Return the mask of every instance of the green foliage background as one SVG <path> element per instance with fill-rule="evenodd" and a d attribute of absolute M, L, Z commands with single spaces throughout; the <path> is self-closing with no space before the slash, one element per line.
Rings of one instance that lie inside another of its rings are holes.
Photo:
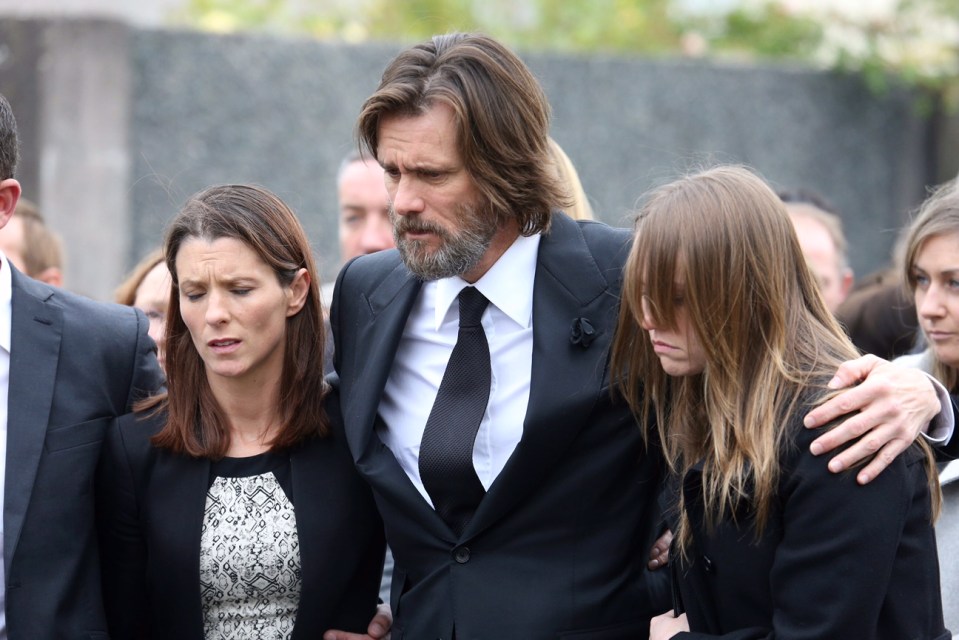
<path fill-rule="evenodd" d="M 714 4 L 730 7 L 725 10 L 687 10 L 690 4 L 666 0 L 189 0 L 183 12 L 175 17 L 177 24 L 223 32 L 250 30 L 352 41 L 381 40 L 406 44 L 422 40 L 437 32 L 480 30 L 521 49 L 630 55 L 690 56 L 740 60 L 787 60 L 845 72 L 861 73 L 871 88 L 881 93 L 894 81 L 916 86 L 954 106 L 959 103 L 959 34 L 929 46 L 933 30 L 940 34 L 943 24 L 959 25 L 959 0 L 898 0 L 893 14 L 885 19 L 854 21 L 837 12 L 813 14 L 796 11 L 796 1 L 755 0 L 738 4 L 699 2 L 704 7 Z M 829 41 L 829 30 L 838 27 L 856 47 Z M 909 52 L 921 50 L 925 58 L 910 56 Z"/>

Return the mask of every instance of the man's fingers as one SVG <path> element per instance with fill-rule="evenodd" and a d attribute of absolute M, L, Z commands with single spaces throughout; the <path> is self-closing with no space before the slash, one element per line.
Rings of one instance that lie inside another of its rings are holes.
<path fill-rule="evenodd" d="M 867 484 L 880 473 L 913 442 L 918 433 L 939 408 L 939 399 L 927 376 L 921 372 L 898 367 L 874 356 L 843 363 L 836 376 L 843 382 L 870 371 L 869 377 L 856 386 L 841 392 L 806 415 L 804 422 L 807 427 L 814 429 L 839 419 L 839 423 L 810 444 L 810 452 L 814 455 L 821 455 L 848 444 L 848 448 L 834 456 L 828 463 L 829 471 L 838 472 L 866 463 L 857 473 L 857 482 Z"/>
<path fill-rule="evenodd" d="M 672 532 L 668 528 L 656 541 L 650 551 L 649 555 L 648 568 L 652 570 L 666 566 L 668 562 L 669 549 L 673 536 Z"/>
<path fill-rule="evenodd" d="M 662 551 L 651 557 L 648 563 L 648 568 L 652 570 L 662 568 L 668 564 L 668 547 L 666 550 Z"/>
<path fill-rule="evenodd" d="M 883 389 L 879 384 L 869 386 L 859 386 L 845 391 L 812 410 L 805 416 L 804 425 L 808 428 L 817 428 L 869 405 L 874 400 L 877 393 L 881 393 Z"/>
<path fill-rule="evenodd" d="M 392 624 L 392 614 L 389 604 L 383 603 L 378 605 L 376 613 L 368 626 L 368 634 L 374 640 L 385 640 L 389 638 L 389 634 Z"/>
<path fill-rule="evenodd" d="M 881 429 L 876 429 L 852 444 L 845 450 L 832 458 L 828 464 L 829 470 L 835 473 L 848 469 L 876 454 L 891 436 L 885 436 L 880 433 Z"/>
<path fill-rule="evenodd" d="M 828 467 L 831 472 L 837 473 L 852 468 L 868 459 L 868 464 L 857 472 L 857 483 L 862 484 L 867 484 L 886 468 L 901 453 L 913 442 L 896 437 L 898 431 L 892 427 L 877 427 L 866 435 L 853 443 L 849 448 L 833 457 L 828 463 Z M 821 437 L 811 445 L 811 450 L 817 446 L 820 441 L 834 433 L 830 432 Z M 826 445 L 833 444 L 827 441 Z"/>
<path fill-rule="evenodd" d="M 872 461 L 857 474 L 857 482 L 861 485 L 867 484 L 875 478 L 891 464 L 899 454 L 903 452 L 911 443 L 900 440 L 894 440 L 885 445 Z"/>
<path fill-rule="evenodd" d="M 338 630 L 328 630 L 323 635 L 323 640 L 389 640 L 390 636 L 389 632 L 392 625 L 392 614 L 388 604 L 379 604 L 375 614 L 368 627 L 367 634 L 356 634 Z"/>
<path fill-rule="evenodd" d="M 874 355 L 867 354 L 856 359 L 842 363 L 828 386 L 833 389 L 838 389 L 850 386 L 866 378 L 875 367 L 886 362 Z"/>
<path fill-rule="evenodd" d="M 878 425 L 880 421 L 865 413 L 861 413 L 852 416 L 817 438 L 810 444 L 810 452 L 817 456 L 831 451 L 845 443 L 860 437 L 872 428 Z"/>

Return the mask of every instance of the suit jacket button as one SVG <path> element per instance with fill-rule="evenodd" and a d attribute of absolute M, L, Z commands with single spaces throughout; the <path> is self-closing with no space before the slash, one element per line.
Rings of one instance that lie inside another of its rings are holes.
<path fill-rule="evenodd" d="M 470 549 L 467 547 L 456 547 L 453 552 L 453 558 L 457 563 L 462 564 L 467 563 L 470 559 Z"/>
<path fill-rule="evenodd" d="M 702 558 L 704 569 L 706 572 L 711 574 L 715 573 L 715 569 L 713 561 L 707 556 L 703 554 Z"/>

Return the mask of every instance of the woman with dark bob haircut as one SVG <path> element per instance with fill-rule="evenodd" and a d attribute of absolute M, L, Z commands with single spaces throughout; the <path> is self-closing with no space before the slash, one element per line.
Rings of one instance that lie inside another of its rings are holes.
<path fill-rule="evenodd" d="M 105 600 L 112 638 L 280 639 L 318 638 L 331 627 L 363 633 L 375 612 L 384 551 L 384 530 L 367 485 L 356 475 L 335 405 L 322 376 L 324 326 L 317 288 L 317 273 L 307 237 L 292 211 L 272 193 L 252 185 L 215 186 L 191 197 L 169 225 L 162 250 L 173 281 L 166 329 L 168 390 L 139 404 L 137 413 L 125 416 L 107 438 L 99 486 Z"/>
<path fill-rule="evenodd" d="M 808 453 L 809 445 L 822 431 L 803 427 L 804 415 L 831 395 L 827 385 L 841 362 L 857 356 L 855 349 L 827 309 L 805 261 L 783 203 L 763 180 L 743 167 L 713 167 L 654 190 L 642 208 L 624 275 L 620 323 L 613 349 L 613 370 L 636 413 L 647 425 L 655 411 L 661 446 L 676 477 L 674 543 L 670 558 L 676 596 L 673 611 L 652 619 L 649 640 L 708 638 L 817 640 L 864 639 L 948 640 L 943 626 L 933 522 L 938 506 L 938 491 L 929 446 L 919 440 L 867 486 L 858 485 L 854 473 L 831 474 L 825 460 Z"/>

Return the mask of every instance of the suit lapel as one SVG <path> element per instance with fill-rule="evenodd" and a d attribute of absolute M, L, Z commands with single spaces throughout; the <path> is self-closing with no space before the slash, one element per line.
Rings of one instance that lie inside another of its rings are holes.
<path fill-rule="evenodd" d="M 350 391 L 343 398 L 344 423 L 347 427 L 347 438 L 355 461 L 364 453 L 371 437 L 380 400 L 404 329 L 411 309 L 422 284 L 414 278 L 397 257 L 397 263 L 393 270 L 358 304 L 368 305 L 371 318 L 359 328 L 357 338 L 352 342 L 355 374 L 352 378 Z"/>
<path fill-rule="evenodd" d="M 12 268 L 12 320 L 6 463 L 3 513 L 4 523 L 4 562 L 10 567 L 32 493 L 49 421 L 55 384 L 62 330 L 62 308 L 48 303 L 54 295 L 54 291 L 31 281 Z"/>
<path fill-rule="evenodd" d="M 379 403 L 408 318 L 422 285 L 406 268 L 396 255 L 395 267 L 363 300 L 370 310 L 371 318 L 359 330 L 354 344 L 356 357 L 351 390 L 342 397 L 342 407 L 348 442 L 357 468 L 386 500 L 417 512 L 416 518 L 431 528 L 436 535 L 447 538 L 452 535 L 448 528 L 416 489 L 389 449 L 376 434 Z"/>
<path fill-rule="evenodd" d="M 541 239 L 534 285 L 533 322 L 533 354 L 529 401 L 522 439 L 501 473 L 493 483 L 463 535 L 472 536 L 491 524 L 526 496 L 550 471 L 556 460 L 588 421 L 589 414 L 602 393 L 606 393 L 606 361 L 615 326 L 618 307 L 618 297 L 609 291 L 609 274 L 603 274 L 596 265 L 578 225 L 564 215 L 555 215 L 550 232 Z M 586 318 L 595 332 L 586 347 L 571 340 L 574 321 Z M 570 265 L 577 265 L 580 271 L 570 271 Z"/>

